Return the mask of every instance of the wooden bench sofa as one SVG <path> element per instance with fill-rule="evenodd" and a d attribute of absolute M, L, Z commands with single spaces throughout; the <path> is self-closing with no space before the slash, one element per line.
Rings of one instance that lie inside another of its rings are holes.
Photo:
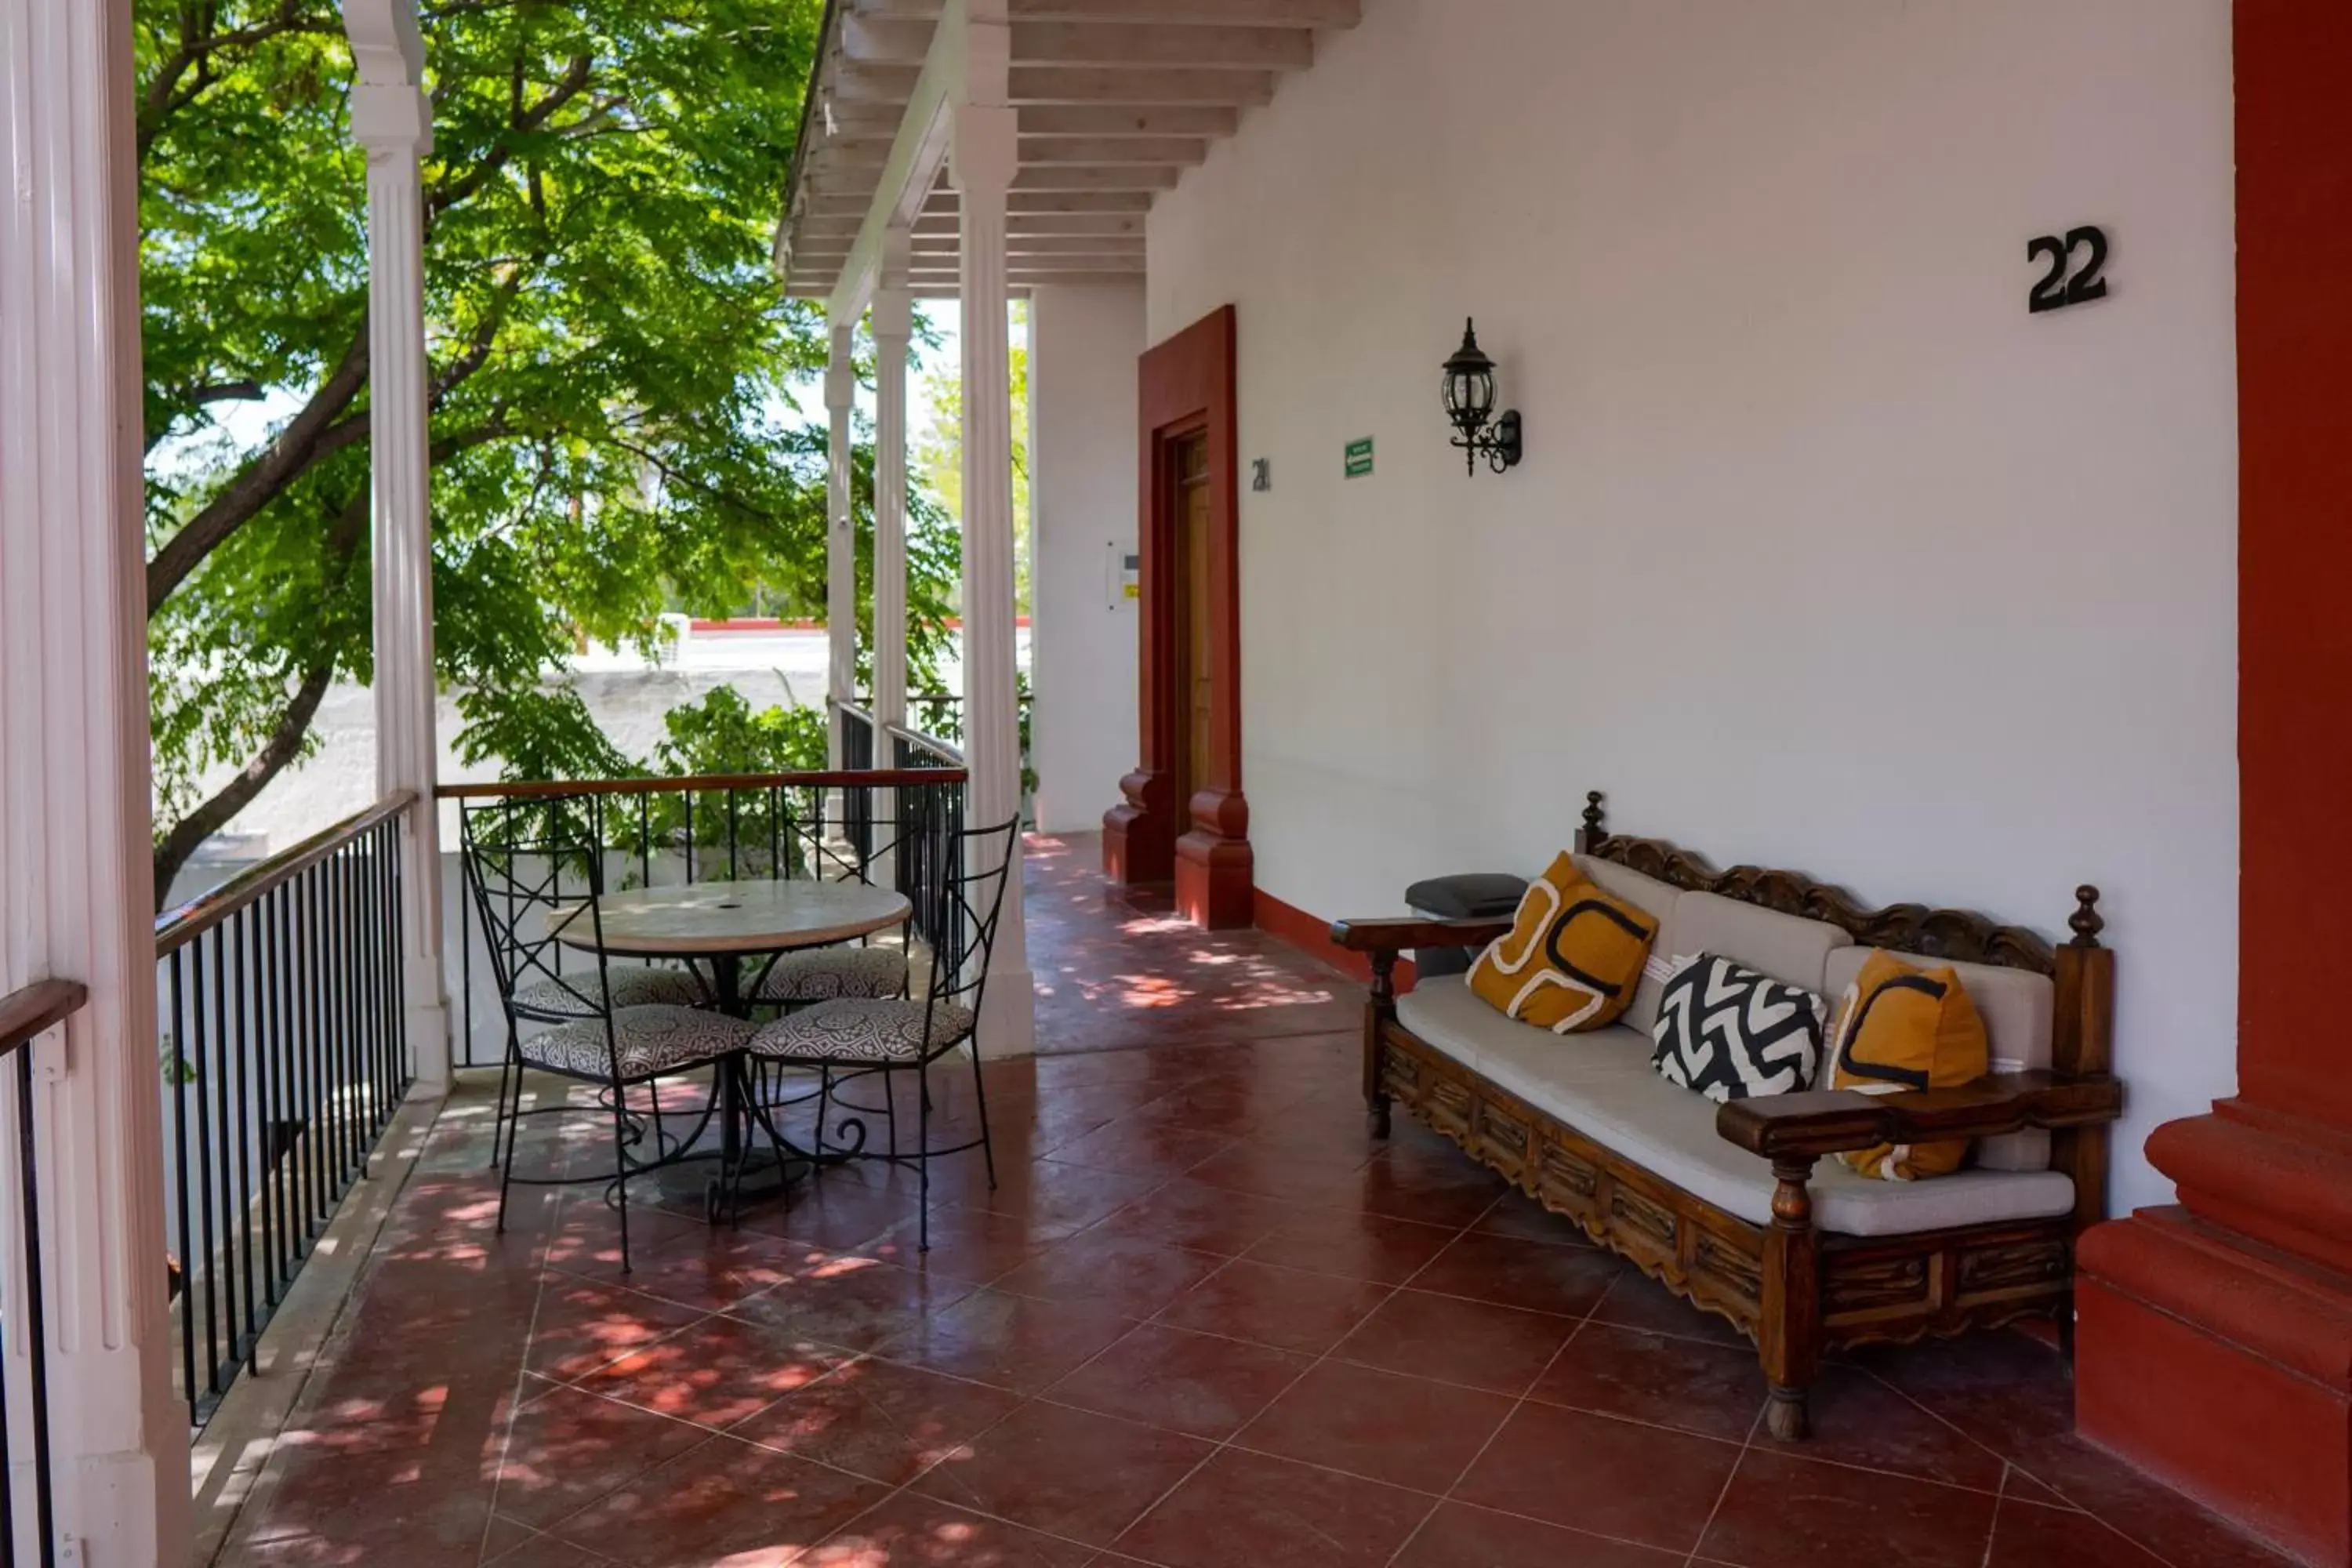
<path fill-rule="evenodd" d="M 2074 1238 L 2104 1216 L 2109 1131 L 2122 1101 L 2110 1065 L 2113 953 L 2100 945 L 2096 889 L 2079 888 L 2066 946 L 1974 913 L 1908 904 L 1874 910 L 1797 873 L 1740 866 L 1726 872 L 1662 841 L 1608 834 L 1596 791 L 1576 846 L 1588 877 L 1660 918 L 1656 953 L 1717 952 L 1836 999 L 1871 948 L 1956 966 L 1987 1023 L 1994 1072 L 1965 1088 L 1873 1096 L 1824 1089 L 1717 1105 L 1657 1076 L 1649 1061 L 1660 984 L 1647 979 L 1620 1024 L 1566 1038 L 1509 1020 L 1475 998 L 1457 974 L 1397 995 L 1394 967 L 1408 949 L 1482 944 L 1507 931 L 1510 921 L 1365 920 L 1334 925 L 1332 941 L 1369 958 L 1373 974 L 1364 1039 L 1364 1089 L 1377 1135 L 1387 1136 L 1394 1101 L 1695 1305 L 1725 1317 L 1756 1343 L 1770 1393 L 1768 1425 L 1781 1438 L 1807 1435 L 1806 1396 L 1826 1350 L 1874 1341 L 1906 1342 L 2053 1315 L 2071 1352 Z M 1833 1157 L 1843 1150 L 1963 1137 L 1979 1140 L 1966 1170 L 1915 1183 L 1867 1180 Z"/>

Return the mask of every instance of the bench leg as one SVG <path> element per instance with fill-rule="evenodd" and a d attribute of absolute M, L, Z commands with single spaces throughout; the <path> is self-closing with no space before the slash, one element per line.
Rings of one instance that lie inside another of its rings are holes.
<path fill-rule="evenodd" d="M 1394 953 L 1378 952 L 1371 955 L 1372 981 L 1366 1014 L 1362 1056 L 1363 1090 L 1374 1138 L 1388 1139 L 1392 1131 L 1391 1105 L 1384 1088 L 1382 1067 L 1384 1026 L 1396 1014 L 1393 979 Z"/>
<path fill-rule="evenodd" d="M 1776 1159 L 1772 1226 L 1767 1233 L 1763 1271 L 1764 1308 L 1759 1340 L 1760 1359 L 1770 1394 L 1765 1418 L 1771 1436 L 1781 1440 L 1800 1440 L 1810 1435 L 1807 1394 L 1818 1373 L 1822 1346 L 1818 1234 L 1811 1226 L 1809 1182 L 1813 1158 Z"/>

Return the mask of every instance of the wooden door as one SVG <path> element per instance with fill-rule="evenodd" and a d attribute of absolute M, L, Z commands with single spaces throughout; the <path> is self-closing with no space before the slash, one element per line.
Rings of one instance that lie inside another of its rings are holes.
<path fill-rule="evenodd" d="M 1211 581 L 1211 499 L 1206 434 L 1202 431 L 1180 439 L 1174 453 L 1176 493 L 1172 510 L 1179 533 L 1176 549 L 1178 656 L 1175 662 L 1180 710 L 1177 730 L 1176 798 L 1180 809 L 1188 809 L 1194 793 L 1211 779 L 1215 706 L 1212 658 L 1213 595 Z"/>
<path fill-rule="evenodd" d="M 1113 880 L 1134 885 L 1172 879 L 1178 912 L 1212 929 L 1250 925 L 1255 918 L 1254 857 L 1247 839 L 1248 806 L 1242 790 L 1237 458 L 1234 311 L 1228 305 L 1144 353 L 1139 365 L 1139 764 L 1120 781 L 1122 804 L 1104 815 L 1104 865 Z"/>

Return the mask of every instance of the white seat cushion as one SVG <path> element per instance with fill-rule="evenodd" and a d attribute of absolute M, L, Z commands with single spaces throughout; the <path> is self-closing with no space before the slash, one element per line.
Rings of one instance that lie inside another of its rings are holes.
<path fill-rule="evenodd" d="M 1652 1075 L 1649 1040 L 1624 1024 L 1587 1032 L 1560 1037 L 1507 1018 L 1469 989 L 1464 976 L 1447 976 L 1417 987 L 1398 1000 L 1399 1019 L 1419 1037 L 1523 1099 L 1546 1091 L 1555 1082 Z"/>
<path fill-rule="evenodd" d="M 905 954 L 895 949 L 875 946 L 833 947 L 781 955 L 756 988 L 751 1000 L 766 1003 L 805 1003 L 844 998 L 883 999 L 898 997 L 907 990 L 908 965 Z"/>
<path fill-rule="evenodd" d="M 701 1006 L 710 999 L 699 977 L 683 969 L 614 965 L 605 970 L 611 1008 L 651 1005 Z M 604 1009 L 595 1005 L 597 973 L 591 967 L 558 978 L 551 976 L 518 986 L 512 1001 L 517 1013 L 524 1017 L 548 1019 L 600 1018 Z"/>
<path fill-rule="evenodd" d="M 1651 1041 L 1622 1025 L 1581 1036 L 1559 1037 L 1511 1021 L 1480 1001 L 1462 981 L 1449 977 L 1407 994 L 1398 1004 L 1399 1021 L 1419 1038 L 1530 1106 L 1549 1113 L 1594 1142 L 1717 1207 L 1756 1225 L 1769 1225 L 1774 1181 L 1769 1163 L 1722 1139 L 1716 1130 L 1717 1105 L 1657 1078 L 1650 1064 Z M 1902 1235 L 1951 1226 L 2063 1215 L 2074 1208 L 2073 1182 L 2061 1173 L 1970 1170 L 1925 1182 L 1880 1182 L 1864 1178 L 1832 1159 L 1819 1163 L 1811 1184 L 1816 1226 L 1826 1232 L 1864 1237 Z"/>
<path fill-rule="evenodd" d="M 698 1008 L 657 1005 L 618 1008 L 613 1013 L 610 1041 L 603 1017 L 569 1022 L 520 1040 L 519 1049 L 526 1063 L 549 1069 L 603 1080 L 614 1077 L 614 1057 L 618 1058 L 618 1075 L 625 1082 L 699 1066 L 744 1048 L 754 1032 L 750 1023 Z"/>
<path fill-rule="evenodd" d="M 900 999 L 876 1000 L 845 999 L 824 1002 L 761 1027 L 750 1043 L 752 1055 L 767 1058 L 812 1062 L 912 1063 L 941 1051 L 968 1037 L 977 1021 L 971 1010 L 950 1003 Z"/>

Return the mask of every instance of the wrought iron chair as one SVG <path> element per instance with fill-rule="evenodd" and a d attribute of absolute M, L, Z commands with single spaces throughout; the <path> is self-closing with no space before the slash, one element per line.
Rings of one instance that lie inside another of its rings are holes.
<path fill-rule="evenodd" d="M 466 877 L 479 918 L 508 1023 L 508 1047 L 500 1079 L 492 1154 L 501 1172 L 498 1226 L 502 1232 L 509 1186 L 606 1183 L 619 1215 L 623 1273 L 630 1271 L 627 1181 L 677 1162 L 691 1150 L 717 1107 L 717 1084 L 684 1138 L 668 1137 L 662 1121 L 658 1079 L 705 1068 L 717 1068 L 741 1051 L 753 1031 L 749 1023 L 698 1007 L 669 1003 L 624 1004 L 622 978 L 633 971 L 611 969 L 603 951 L 604 855 L 593 826 L 593 809 L 578 797 L 530 797 L 464 807 L 461 847 Z M 516 1176 L 514 1167 L 522 1117 L 577 1113 L 590 1109 L 568 1102 L 524 1110 L 524 1074 L 529 1069 L 597 1087 L 596 1111 L 613 1118 L 614 1167 L 580 1176 Z M 562 932 L 586 922 L 592 968 L 563 973 Z M 630 1090 L 647 1089 L 649 1117 L 631 1108 Z M 638 1153 L 651 1134 L 650 1158 Z"/>
<path fill-rule="evenodd" d="M 984 998 L 994 941 L 1021 824 L 1017 818 L 993 827 L 945 832 L 946 854 L 938 858 L 939 884 L 919 901 L 930 949 L 929 983 L 920 997 L 829 999 L 789 1014 L 761 1028 L 749 1046 L 750 1061 L 845 1075 L 879 1075 L 890 1103 L 893 1075 L 912 1072 L 918 1082 L 919 1131 L 914 1150 L 901 1152 L 894 1131 L 887 1152 L 866 1153 L 863 1122 L 852 1122 L 835 1159 L 866 1158 L 916 1167 L 920 1194 L 919 1245 L 928 1251 L 929 1163 L 936 1159 L 981 1148 L 992 1189 L 996 1180 L 984 1083 L 976 1045 L 971 1050 L 979 1136 L 936 1150 L 930 1146 L 929 1069 L 935 1061 L 972 1042 Z M 755 1103 L 754 1110 L 781 1164 L 789 1152 L 768 1105 Z"/>
<path fill-rule="evenodd" d="M 909 793 L 898 795 L 893 817 L 877 816 L 870 790 L 811 787 L 796 810 L 787 801 L 782 837 L 787 847 L 774 874 L 874 885 L 877 876 L 896 868 L 923 814 Z M 774 955 L 749 975 L 742 994 L 755 1005 L 791 1007 L 834 1000 L 885 1000 L 909 994 L 911 924 L 901 926 L 898 947 L 877 946 L 868 940 Z M 837 811 L 827 812 L 827 799 L 837 800 Z"/>

